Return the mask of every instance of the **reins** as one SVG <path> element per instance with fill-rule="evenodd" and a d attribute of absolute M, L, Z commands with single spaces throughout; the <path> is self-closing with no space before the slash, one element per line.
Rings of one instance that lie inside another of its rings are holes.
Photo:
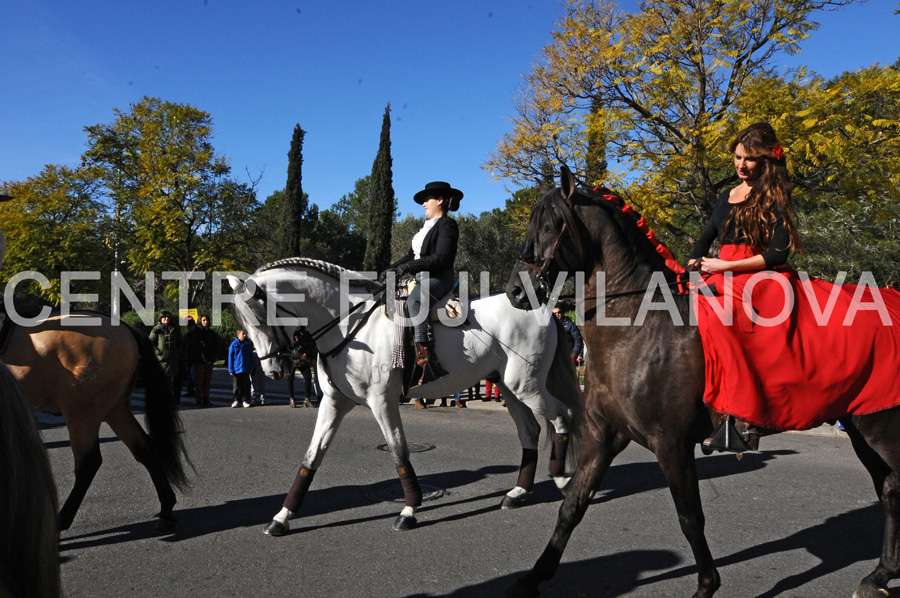
<path fill-rule="evenodd" d="M 642 217 L 636 225 L 656 247 L 658 252 L 666 261 L 667 267 L 676 274 L 676 280 L 665 284 L 665 288 L 679 287 L 679 294 L 687 294 L 687 282 L 682 276 L 693 270 L 699 270 L 699 261 L 684 269 L 674 259 L 671 254 L 656 238 L 653 233 L 647 226 Z M 567 223 L 563 222 L 562 227 L 541 266 L 527 262 L 524 258 L 524 250 L 522 255 L 516 262 L 524 265 L 533 271 L 539 287 L 547 291 L 550 287 L 547 277 L 547 273 L 567 227 Z M 618 298 L 643 294 L 647 293 L 647 288 L 625 291 L 604 295 L 605 302 Z M 624 205 L 620 197 L 610 193 L 602 195 L 604 199 L 618 206 Z M 633 215 L 635 211 L 629 205 L 625 204 L 621 211 Z M 576 298 L 575 294 L 557 297 L 560 299 Z M 603 188 L 597 187 L 592 191 L 599 192 Z"/>
<path fill-rule="evenodd" d="M 374 301 L 373 305 L 342 341 L 334 348 L 324 353 L 320 352 L 321 356 L 325 358 L 332 357 L 345 347 L 359 331 L 371 315 L 384 300 L 383 294 Z M 309 334 L 314 342 L 319 339 L 345 319 L 365 305 L 368 301 L 361 301 L 353 306 L 345 313 L 336 316 Z M 260 357 L 261 360 L 276 357 L 282 357 L 290 354 L 291 345 L 279 345 L 275 350 Z M 264 304 L 268 304 L 268 294 L 258 286 L 254 295 L 260 298 Z M 386 285 L 381 285 L 372 295 L 377 295 L 385 290 Z M 276 303 L 276 310 L 280 307 Z"/>

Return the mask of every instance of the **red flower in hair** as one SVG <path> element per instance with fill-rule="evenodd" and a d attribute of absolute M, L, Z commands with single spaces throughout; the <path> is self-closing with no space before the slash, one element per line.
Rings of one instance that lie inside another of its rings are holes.
<path fill-rule="evenodd" d="M 772 151 L 774 158 L 779 161 L 783 159 L 784 155 L 784 150 L 781 145 L 776 143 Z"/>

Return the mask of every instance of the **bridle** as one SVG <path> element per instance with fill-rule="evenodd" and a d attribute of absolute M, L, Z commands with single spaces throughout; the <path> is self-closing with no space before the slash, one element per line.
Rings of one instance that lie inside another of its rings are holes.
<path fill-rule="evenodd" d="M 367 322 L 369 317 L 384 301 L 383 292 L 387 285 L 382 285 L 372 293 L 377 296 L 382 293 L 374 302 L 372 306 L 354 327 L 338 345 L 326 352 L 319 352 L 320 356 L 324 358 L 332 357 L 342 350 L 356 335 L 362 327 Z M 342 321 L 364 306 L 367 302 L 361 301 L 350 308 L 346 313 L 336 316 L 312 332 L 305 332 L 313 342 L 317 341 Z M 262 360 L 272 358 L 278 358 L 282 359 L 290 357 L 293 343 L 289 342 L 278 344 L 273 351 L 259 357 Z M 269 298 L 265 290 L 258 283 L 252 297 L 260 300 L 267 309 Z M 279 309 L 292 316 L 296 316 L 276 303 L 275 308 L 277 313 Z"/>
<path fill-rule="evenodd" d="M 517 264 L 522 264 L 534 272 L 534 276 L 537 282 L 537 290 L 549 295 L 550 285 L 547 275 L 550 266 L 554 260 L 561 241 L 567 229 L 567 223 L 564 221 L 554 242 L 540 267 L 525 260 L 525 250 L 516 261 Z M 637 289 L 604 295 L 605 302 L 617 298 L 642 294 L 646 293 L 647 289 Z M 677 274 L 675 281 L 666 283 L 665 287 L 678 287 L 686 284 L 682 274 L 688 274 L 690 270 L 699 270 L 699 261 L 688 268 L 689 270 L 681 274 Z M 571 298 L 569 297 L 558 297 L 561 298 Z"/>
<path fill-rule="evenodd" d="M 567 223 L 564 222 L 557 237 L 540 267 L 525 260 L 524 252 L 516 262 L 525 266 L 535 272 L 535 277 L 538 289 L 542 292 L 549 292 L 550 286 L 547 274 L 550 265 L 555 260 L 555 255 L 563 236 L 567 229 Z"/>

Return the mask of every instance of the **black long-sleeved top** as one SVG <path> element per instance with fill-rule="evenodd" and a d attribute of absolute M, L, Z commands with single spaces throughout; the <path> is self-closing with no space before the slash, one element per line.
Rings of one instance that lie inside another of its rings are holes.
<path fill-rule="evenodd" d="M 431 277 L 442 280 L 452 285 L 454 281 L 454 273 L 453 268 L 458 246 L 459 231 L 457 222 L 452 217 L 444 216 L 439 218 L 433 227 L 429 230 L 424 239 L 420 258 L 416 260 L 411 246 L 407 254 L 391 265 L 392 268 L 406 263 L 409 274 L 427 271 Z"/>
<path fill-rule="evenodd" d="M 703 233 L 696 242 L 689 259 L 693 260 L 706 256 L 714 241 L 718 239 L 727 222 L 735 205 L 728 202 L 729 192 L 725 191 L 719 197 L 710 219 Z M 775 220 L 769 235 L 770 242 L 769 248 L 761 253 L 764 259 L 767 269 L 786 264 L 789 255 L 790 237 L 784 226 L 783 218 L 779 210 L 775 208 Z M 722 238 L 722 244 L 734 244 L 735 234 L 734 223 L 732 222 Z"/>

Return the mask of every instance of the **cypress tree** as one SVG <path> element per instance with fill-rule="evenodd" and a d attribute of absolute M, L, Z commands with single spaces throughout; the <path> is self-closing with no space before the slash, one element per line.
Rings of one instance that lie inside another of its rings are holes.
<path fill-rule="evenodd" d="M 364 270 L 381 272 L 390 264 L 391 250 L 391 229 L 394 221 L 395 201 L 392 183 L 392 160 L 390 150 L 390 104 L 388 103 L 383 118 L 379 149 L 373 165 L 370 187 L 369 223 L 368 238 L 364 263 Z"/>
<path fill-rule="evenodd" d="M 285 191 L 285 219 L 288 225 L 286 253 L 285 257 L 300 256 L 300 251 L 302 228 L 302 221 L 307 209 L 307 199 L 302 192 L 302 152 L 303 140 L 306 133 L 297 123 L 294 130 L 288 157 L 289 158 L 287 180 Z"/>

